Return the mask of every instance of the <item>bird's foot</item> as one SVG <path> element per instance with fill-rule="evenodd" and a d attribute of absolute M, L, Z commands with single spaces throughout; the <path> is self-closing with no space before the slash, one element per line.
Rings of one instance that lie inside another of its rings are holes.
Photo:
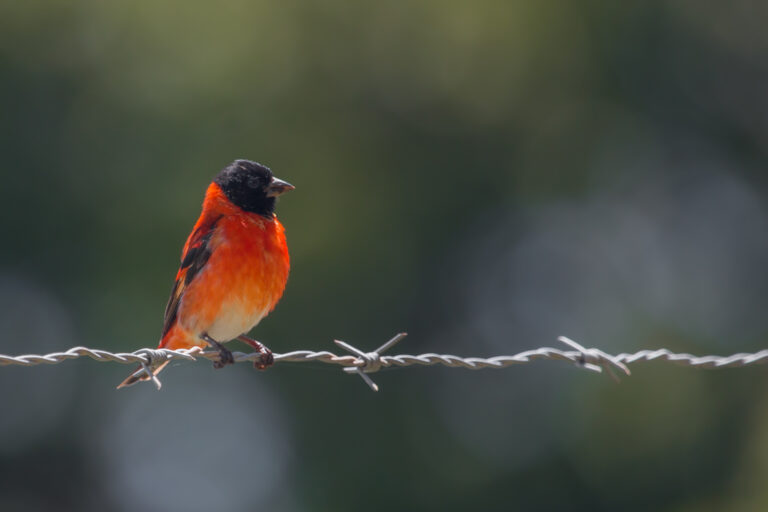
<path fill-rule="evenodd" d="M 212 348 L 216 349 L 219 353 L 219 360 L 213 362 L 213 367 L 216 369 L 220 369 L 230 364 L 234 364 L 234 358 L 232 352 L 226 348 L 219 342 L 207 335 L 204 335 L 203 338 Z"/>
<path fill-rule="evenodd" d="M 274 357 L 272 351 L 263 344 L 255 340 L 244 335 L 242 335 L 237 338 L 246 343 L 258 351 L 260 355 L 260 359 L 258 361 L 254 361 L 254 369 L 263 370 L 274 364 Z"/>
<path fill-rule="evenodd" d="M 260 361 L 254 361 L 254 368 L 260 370 L 264 370 L 274 364 L 274 356 L 271 350 L 263 345 L 263 349 L 260 352 Z"/>
<path fill-rule="evenodd" d="M 219 354 L 219 360 L 213 362 L 214 368 L 219 369 L 223 368 L 227 365 L 234 364 L 234 359 L 233 355 L 231 351 L 222 346 L 218 348 Z"/>

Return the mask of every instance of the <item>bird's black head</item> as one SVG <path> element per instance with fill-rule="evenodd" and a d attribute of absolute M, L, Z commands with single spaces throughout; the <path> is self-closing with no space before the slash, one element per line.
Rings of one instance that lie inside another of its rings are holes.
<path fill-rule="evenodd" d="M 292 185 L 274 177 L 269 168 L 253 161 L 245 160 L 236 160 L 224 169 L 214 178 L 214 182 L 218 185 L 231 202 L 243 210 L 271 218 L 275 208 L 276 197 L 287 191 L 295 189 Z"/>

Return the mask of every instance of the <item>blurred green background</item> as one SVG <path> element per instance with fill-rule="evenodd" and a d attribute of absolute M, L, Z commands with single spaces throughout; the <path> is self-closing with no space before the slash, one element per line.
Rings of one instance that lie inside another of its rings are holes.
<path fill-rule="evenodd" d="M 0 354 L 44 353 L 81 345 L 123 352 L 155 345 L 182 245 L 197 215 L 205 188 L 216 172 L 237 157 L 258 160 L 298 187 L 277 206 L 289 239 L 293 269 L 283 301 L 253 334 L 278 352 L 300 349 L 333 350 L 334 337 L 371 350 L 402 329 L 411 334 L 395 351 L 487 356 L 555 345 L 560 334 L 613 353 L 660 347 L 700 354 L 750 352 L 766 348 L 768 283 L 768 40 L 766 4 L 745 1 L 545 2 L 504 1 L 320 2 L 108 2 L 0 1 Z M 130 367 L 79 360 L 53 366 L 0 368 L 0 507 L 3 511 L 134 510 L 152 511 L 561 510 L 755 511 L 768 509 L 768 398 L 765 367 L 703 372 L 654 362 L 639 365 L 620 383 L 552 361 L 484 373 L 438 367 L 389 370 L 374 376 L 383 391 L 375 395 L 357 378 L 323 365 L 280 365 L 262 374 L 243 364 L 216 372 L 207 364 L 177 364 L 165 372 L 161 393 L 149 385 L 114 391 Z"/>

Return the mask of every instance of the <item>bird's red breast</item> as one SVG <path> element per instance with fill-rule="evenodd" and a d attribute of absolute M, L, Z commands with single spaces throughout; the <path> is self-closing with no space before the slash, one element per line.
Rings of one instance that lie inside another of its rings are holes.
<path fill-rule="evenodd" d="M 289 255 L 283 227 L 273 212 L 269 217 L 246 211 L 232 203 L 215 181 L 208 187 L 201 214 L 188 238 L 182 253 L 182 263 L 166 311 L 162 338 L 158 347 L 173 349 L 207 345 L 200 337 L 205 334 L 220 342 L 228 341 L 248 331 L 273 309 L 283 293 L 289 273 Z"/>

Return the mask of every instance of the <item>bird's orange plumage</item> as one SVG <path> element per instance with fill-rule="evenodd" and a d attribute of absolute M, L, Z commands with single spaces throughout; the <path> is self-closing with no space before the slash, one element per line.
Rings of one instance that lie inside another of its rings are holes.
<path fill-rule="evenodd" d="M 202 213 L 185 244 L 182 260 L 195 242 L 195 238 L 213 231 L 208 244 L 211 254 L 204 267 L 190 283 L 174 293 L 181 293 L 176 320 L 160 341 L 159 348 L 177 349 L 208 345 L 201 338 L 202 333 L 216 334 L 209 332 L 220 323 L 233 323 L 243 326 L 233 337 L 248 331 L 273 309 L 283 293 L 289 273 L 289 255 L 283 226 L 274 214 L 270 220 L 254 213 L 245 212 L 230 202 L 217 184 L 212 183 L 207 190 Z M 188 269 L 182 267 L 177 274 L 177 282 L 183 282 Z M 236 328 L 228 325 L 220 329 Z"/>

